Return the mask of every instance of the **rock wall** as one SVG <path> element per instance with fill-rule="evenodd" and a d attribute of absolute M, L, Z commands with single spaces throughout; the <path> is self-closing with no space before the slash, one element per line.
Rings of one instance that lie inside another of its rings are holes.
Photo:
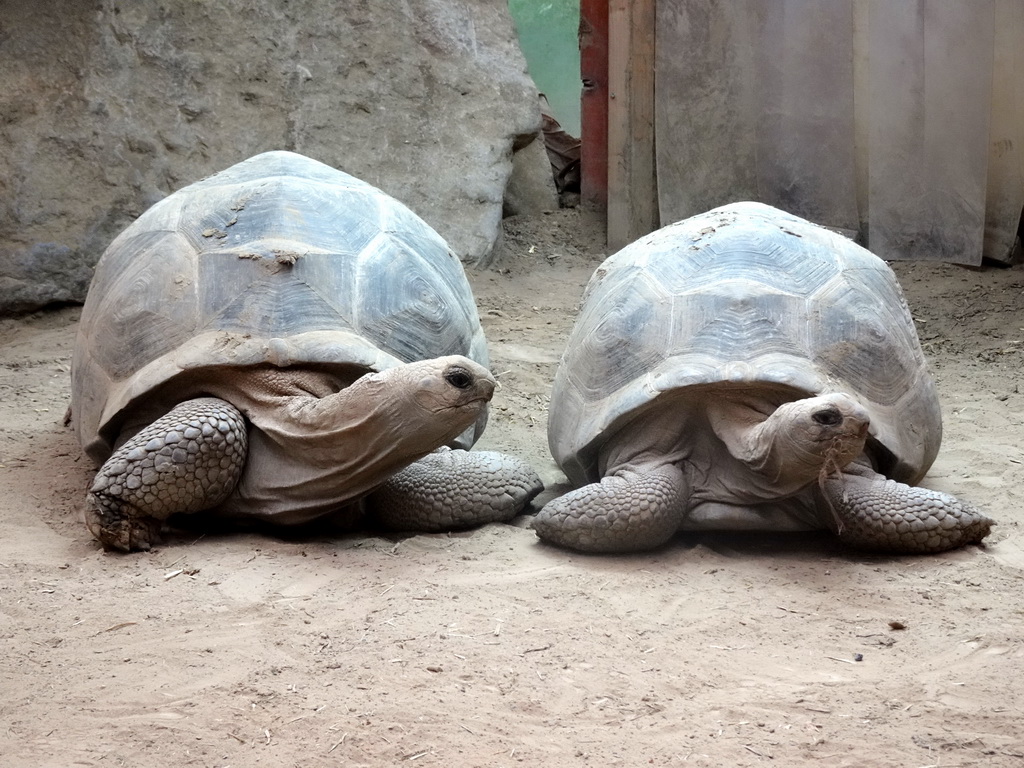
<path fill-rule="evenodd" d="M 0 18 L 0 312 L 26 311 L 54 302 L 83 300 L 93 264 L 113 237 L 150 205 L 178 188 L 264 150 L 285 149 L 300 152 L 365 179 L 406 203 L 436 228 L 467 263 L 486 264 L 498 236 L 504 189 L 512 169 L 512 148 L 540 129 L 536 89 L 528 74 L 504 0 L 163 0 L 50 0 L 2 0 Z"/>

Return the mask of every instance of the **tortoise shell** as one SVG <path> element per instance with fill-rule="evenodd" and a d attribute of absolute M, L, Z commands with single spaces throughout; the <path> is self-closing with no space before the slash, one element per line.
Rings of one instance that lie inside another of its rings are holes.
<path fill-rule="evenodd" d="M 571 480 L 579 485 L 599 479 L 598 458 L 602 446 L 622 425 L 643 412 L 686 397 L 687 388 L 730 386 L 774 388 L 792 399 L 843 391 L 856 399 L 871 415 L 869 446 L 881 471 L 900 482 L 917 483 L 934 460 L 941 440 L 941 414 L 936 388 L 929 374 L 909 309 L 893 272 L 881 259 L 839 234 L 761 203 L 742 202 L 728 205 L 663 228 L 635 242 L 608 258 L 591 278 L 555 378 L 549 409 L 549 443 L 553 456 Z"/>
<path fill-rule="evenodd" d="M 151 207 L 112 242 L 97 264 L 81 317 L 72 366 L 72 411 L 79 440 L 94 461 L 106 459 L 126 421 L 146 423 L 168 407 L 151 394 L 188 374 L 194 382 L 210 366 L 314 366 L 321 370 L 345 372 L 343 378 L 412 361 L 459 353 L 487 366 L 486 342 L 463 266 L 441 237 L 411 210 L 373 186 L 319 162 L 292 152 L 276 151 L 258 155 L 178 191 Z M 483 429 L 483 418 L 464 447 Z"/>

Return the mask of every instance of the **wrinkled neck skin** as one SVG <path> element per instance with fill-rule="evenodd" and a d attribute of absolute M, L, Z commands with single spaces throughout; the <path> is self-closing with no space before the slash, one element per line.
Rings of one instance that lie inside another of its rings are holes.
<path fill-rule="evenodd" d="M 221 510 L 226 514 L 257 516 L 286 524 L 302 523 L 335 510 L 365 494 L 399 470 L 457 437 L 480 417 L 493 393 L 494 381 L 487 370 L 465 358 L 453 357 L 413 363 L 366 375 L 341 389 L 325 374 L 289 370 L 261 369 L 234 374 L 230 386 L 211 385 L 212 394 L 233 402 L 250 421 L 249 458 L 237 489 Z M 472 386 L 458 390 L 446 382 L 441 373 L 454 362 L 470 370 L 474 378 Z"/>
<path fill-rule="evenodd" d="M 865 410 L 847 395 L 834 394 L 779 404 L 756 395 L 711 393 L 674 410 L 651 412 L 625 427 L 601 457 L 602 474 L 621 468 L 629 470 L 671 462 L 681 466 L 690 486 L 691 506 L 705 501 L 739 505 L 753 505 L 791 497 L 818 480 L 822 473 L 837 472 L 863 454 L 870 420 Z"/>

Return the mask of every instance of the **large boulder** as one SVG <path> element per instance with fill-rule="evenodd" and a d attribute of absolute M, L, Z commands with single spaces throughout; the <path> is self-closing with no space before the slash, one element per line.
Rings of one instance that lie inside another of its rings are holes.
<path fill-rule="evenodd" d="M 506 3 L 489 0 L 364 0 L 360 2 L 245 0 L 138 0 L 134 2 L 61 0 L 41 4 L 17 0 L 4 4 L 0 76 L 0 312 L 27 311 L 50 303 L 83 300 L 93 264 L 115 235 L 149 206 L 180 187 L 264 150 L 295 150 L 366 180 L 406 203 L 439 231 L 468 264 L 487 264 L 499 232 L 504 190 L 512 168 L 512 149 L 540 129 L 537 91 L 527 72 Z"/>

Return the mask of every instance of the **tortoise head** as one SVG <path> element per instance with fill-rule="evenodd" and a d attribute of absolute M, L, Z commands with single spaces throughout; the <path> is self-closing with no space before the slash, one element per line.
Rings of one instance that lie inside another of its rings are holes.
<path fill-rule="evenodd" d="M 466 357 L 455 355 L 408 363 L 365 376 L 353 385 L 364 389 L 379 404 L 385 404 L 392 413 L 392 428 L 403 440 L 421 444 L 428 451 L 451 441 L 477 421 L 485 411 L 496 387 L 494 376 L 483 366 Z"/>
<path fill-rule="evenodd" d="M 866 410 L 850 395 L 836 393 L 798 400 L 781 405 L 759 428 L 759 447 L 767 469 L 782 479 L 810 481 L 817 478 L 819 474 L 839 471 L 863 452 L 871 419 Z"/>
<path fill-rule="evenodd" d="M 492 397 L 496 386 L 496 380 L 486 368 L 468 358 L 460 356 L 450 356 L 408 364 L 402 372 L 407 378 L 411 400 L 427 414 L 446 415 L 455 420 L 468 419 L 463 427 L 468 427 L 480 414 Z"/>

